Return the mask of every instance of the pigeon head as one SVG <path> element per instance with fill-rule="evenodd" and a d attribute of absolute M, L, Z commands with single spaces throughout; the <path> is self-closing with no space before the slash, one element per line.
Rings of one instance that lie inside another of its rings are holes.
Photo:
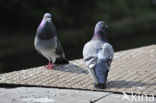
<path fill-rule="evenodd" d="M 47 26 L 47 25 L 52 23 L 51 14 L 49 13 L 45 13 L 41 22 L 39 26 L 40 27 L 42 27 Z"/>
<path fill-rule="evenodd" d="M 51 14 L 49 13 L 45 13 L 41 22 L 38 28 L 37 29 L 37 35 L 39 39 L 41 39 L 45 40 L 50 39 L 56 35 L 56 30 L 51 18 Z"/>
<path fill-rule="evenodd" d="M 100 39 L 106 41 L 107 39 L 105 31 L 105 28 L 109 27 L 108 26 L 104 21 L 101 21 L 97 22 L 97 23 L 95 27 L 94 32 L 93 39 Z"/>
<path fill-rule="evenodd" d="M 43 17 L 44 19 L 49 18 L 51 19 L 51 14 L 49 13 L 45 13 Z"/>

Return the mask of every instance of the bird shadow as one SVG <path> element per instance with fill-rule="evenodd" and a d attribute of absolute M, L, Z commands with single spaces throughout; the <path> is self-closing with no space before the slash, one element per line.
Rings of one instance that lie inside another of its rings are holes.
<path fill-rule="evenodd" d="M 57 65 L 56 63 L 55 70 L 66 72 L 76 73 L 81 74 L 81 73 L 88 74 L 88 70 L 86 69 L 84 69 L 76 65 L 70 63 L 68 64 L 61 64 Z"/>
<path fill-rule="evenodd" d="M 108 89 L 115 88 L 119 89 L 124 88 L 128 88 L 126 89 L 130 88 L 134 88 L 143 89 L 144 87 L 148 87 L 155 86 L 156 84 L 156 83 L 145 82 L 132 80 L 131 81 L 127 80 L 113 80 L 109 81 L 108 79 L 107 86 Z M 87 75 L 89 74 L 87 69 L 82 68 L 79 66 L 75 65 L 71 63 L 67 64 L 62 64 L 56 65 L 55 70 L 66 72 L 68 72 L 80 74 L 82 73 Z"/>

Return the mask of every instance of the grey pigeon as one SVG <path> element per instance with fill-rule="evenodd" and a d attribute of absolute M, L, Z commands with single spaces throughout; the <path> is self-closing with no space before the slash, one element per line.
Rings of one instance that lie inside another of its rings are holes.
<path fill-rule="evenodd" d="M 110 70 L 110 66 L 113 59 L 114 51 L 112 47 L 107 41 L 106 32 L 105 34 L 105 29 L 107 26 L 104 21 L 99 21 L 96 25 L 95 27 L 94 34 L 91 40 L 85 44 L 84 48 L 83 49 L 83 58 L 85 62 L 91 76 L 94 81 L 94 86 L 97 88 L 101 88 L 101 89 L 106 87 L 106 83 L 109 70 Z"/>
<path fill-rule="evenodd" d="M 68 63 L 68 62 L 65 57 L 65 55 L 62 48 L 60 43 L 56 35 L 56 31 L 55 27 L 51 18 L 51 14 L 49 13 L 45 13 L 41 22 L 37 29 L 37 31 L 34 42 L 35 48 L 39 54 L 43 55 L 45 57 L 49 60 L 49 64 L 46 66 L 49 70 L 50 69 L 54 68 L 54 65 L 53 62 L 54 64 L 57 58 L 61 63 Z"/>

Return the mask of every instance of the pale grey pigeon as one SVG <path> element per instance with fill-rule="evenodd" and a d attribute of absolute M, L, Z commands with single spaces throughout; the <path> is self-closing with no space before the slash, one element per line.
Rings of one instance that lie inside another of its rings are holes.
<path fill-rule="evenodd" d="M 37 29 L 37 31 L 34 42 L 35 48 L 39 54 L 43 55 L 45 57 L 49 60 L 49 64 L 46 66 L 49 70 L 50 69 L 54 68 L 54 64 L 52 63 L 55 63 L 56 59 L 59 59 L 60 63 L 68 63 L 68 62 L 65 57 L 65 55 L 62 48 L 60 43 L 56 35 L 56 31 L 55 27 L 51 18 L 51 14 L 49 13 L 45 13 L 41 22 Z"/>
<path fill-rule="evenodd" d="M 86 43 L 83 49 L 83 58 L 85 62 L 91 76 L 94 81 L 94 86 L 97 88 L 104 88 L 106 87 L 106 83 L 109 70 L 110 70 L 110 66 L 113 59 L 114 51 L 112 47 L 107 41 L 107 39 L 105 31 L 104 31 L 107 26 L 104 21 L 99 21 L 96 25 L 95 27 L 94 34 L 91 40 L 90 41 Z"/>

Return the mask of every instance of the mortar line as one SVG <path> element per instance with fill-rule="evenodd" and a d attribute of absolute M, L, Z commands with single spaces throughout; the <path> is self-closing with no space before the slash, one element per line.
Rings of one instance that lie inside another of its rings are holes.
<path fill-rule="evenodd" d="M 90 103 L 94 103 L 108 96 L 112 94 L 112 93 L 105 95 L 95 100 L 90 100 Z"/>

